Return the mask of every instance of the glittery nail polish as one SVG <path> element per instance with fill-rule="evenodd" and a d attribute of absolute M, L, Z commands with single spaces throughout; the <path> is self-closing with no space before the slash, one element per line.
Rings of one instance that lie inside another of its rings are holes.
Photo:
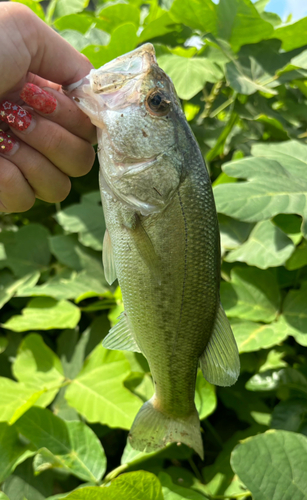
<path fill-rule="evenodd" d="M 26 110 L 20 106 L 15 103 L 6 100 L 0 103 L 0 119 L 7 124 L 13 128 L 19 131 L 24 131 L 29 128 L 29 127 L 33 122 L 33 118 L 31 114 Z"/>
<path fill-rule="evenodd" d="M 19 143 L 9 134 L 0 129 L 0 153 L 5 154 L 14 154 L 17 149 L 18 149 L 19 145 Z"/>
<path fill-rule="evenodd" d="M 37 86 L 28 82 L 23 88 L 19 96 L 23 99 L 23 101 L 35 109 L 45 114 L 50 114 L 54 112 L 57 105 L 57 101 L 55 97 L 49 93 Z"/>

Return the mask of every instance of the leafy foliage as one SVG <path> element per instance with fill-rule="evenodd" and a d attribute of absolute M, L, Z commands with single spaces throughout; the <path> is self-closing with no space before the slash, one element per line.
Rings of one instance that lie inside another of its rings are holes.
<path fill-rule="evenodd" d="M 211 175 L 220 224 L 222 255 L 221 301 L 233 327 L 241 358 L 241 374 L 236 386 L 216 389 L 197 374 L 195 401 L 202 421 L 205 455 L 204 463 L 186 446 L 171 445 L 158 452 L 140 453 L 126 444 L 127 432 L 139 407 L 154 393 L 148 365 L 142 354 L 105 350 L 100 343 L 123 309 L 120 288 L 106 283 L 101 262 L 102 239 L 105 227 L 98 188 L 98 163 L 84 179 L 73 179 L 71 195 L 58 207 L 39 201 L 28 213 L 0 215 L 0 462 L 1 500 L 66 500 L 116 498 L 162 500 L 232 498 L 286 500 L 306 498 L 307 414 L 307 358 L 303 347 L 307 346 L 307 131 L 307 18 L 284 25 L 277 15 L 265 11 L 266 0 L 219 0 L 219 4 L 209 0 L 130 0 L 118 1 L 52 0 L 46 5 L 34 0 L 22 1 L 87 57 L 97 67 L 147 41 L 154 43 L 159 64 L 172 78 Z"/>

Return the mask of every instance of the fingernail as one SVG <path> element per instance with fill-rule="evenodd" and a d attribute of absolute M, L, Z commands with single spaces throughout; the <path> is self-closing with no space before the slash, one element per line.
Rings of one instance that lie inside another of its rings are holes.
<path fill-rule="evenodd" d="M 41 88 L 31 83 L 27 83 L 23 88 L 20 94 L 20 96 L 23 100 L 25 102 L 36 110 L 37 110 L 45 114 L 50 114 L 54 112 L 57 105 L 57 101 L 55 97 Z"/>
<path fill-rule="evenodd" d="M 15 153 L 19 147 L 19 143 L 9 134 L 8 134 L 1 129 L 0 130 L 0 153 L 4 154 L 8 154 L 11 155 Z"/>
<path fill-rule="evenodd" d="M 30 125 L 34 123 L 32 115 L 26 110 L 20 106 L 15 103 L 8 101 L 2 101 L 0 104 L 0 119 L 7 124 L 13 128 L 19 131 L 24 131 L 29 129 Z M 33 124 L 32 126 L 31 130 L 33 128 Z"/>

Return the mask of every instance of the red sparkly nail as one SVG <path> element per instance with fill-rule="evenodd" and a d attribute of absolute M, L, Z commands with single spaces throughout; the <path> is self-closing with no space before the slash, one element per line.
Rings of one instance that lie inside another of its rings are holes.
<path fill-rule="evenodd" d="M 8 134 L 1 129 L 0 130 L 0 153 L 2 153 L 6 154 L 16 152 L 12 150 L 14 149 L 18 149 L 18 142 L 9 134 Z"/>
<path fill-rule="evenodd" d="M 53 96 L 44 90 L 37 86 L 28 82 L 23 88 L 20 94 L 20 96 L 23 100 L 25 102 L 32 107 L 37 110 L 45 114 L 50 114 L 55 111 L 57 105 L 57 101 L 54 96 Z"/>
<path fill-rule="evenodd" d="M 22 131 L 26 130 L 30 125 L 33 118 L 31 114 L 26 110 L 17 104 L 10 101 L 2 101 L 0 104 L 0 118 L 1 120 L 17 130 Z"/>

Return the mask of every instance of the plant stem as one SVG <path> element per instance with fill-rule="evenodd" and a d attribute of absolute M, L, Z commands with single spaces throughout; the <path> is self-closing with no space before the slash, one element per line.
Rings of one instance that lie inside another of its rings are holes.
<path fill-rule="evenodd" d="M 197 467 L 192 458 L 189 458 L 188 461 L 195 475 L 200 482 L 203 483 L 203 478 L 200 472 Z"/>

